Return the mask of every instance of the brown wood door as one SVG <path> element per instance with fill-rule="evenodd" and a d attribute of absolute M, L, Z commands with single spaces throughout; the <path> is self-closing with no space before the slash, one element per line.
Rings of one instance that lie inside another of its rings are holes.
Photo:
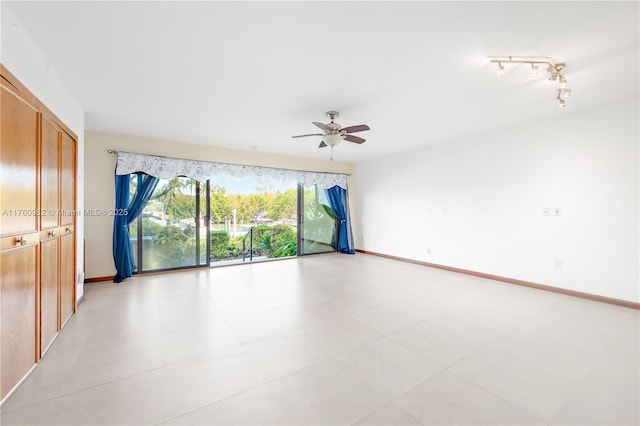
<path fill-rule="evenodd" d="M 59 165 L 60 157 L 59 153 L 60 139 L 61 132 L 53 125 L 43 119 L 42 124 L 41 149 L 40 172 L 40 189 L 41 231 L 59 227 L 60 196 L 59 193 L 60 187 L 60 169 Z"/>
<path fill-rule="evenodd" d="M 65 133 L 62 133 L 61 146 L 61 212 L 61 234 L 60 241 L 61 253 L 60 276 L 60 291 L 61 327 L 75 310 L 75 241 L 76 177 L 75 173 L 76 167 L 76 148 L 75 141 Z"/>
<path fill-rule="evenodd" d="M 40 248 L 40 355 L 41 357 L 59 330 L 60 321 L 59 310 L 59 273 L 60 249 L 58 235 L 60 204 L 60 137 L 61 133 L 56 126 L 43 119 L 40 147 L 40 212 L 41 230 L 40 237 L 41 241 Z"/>
<path fill-rule="evenodd" d="M 40 246 L 41 266 L 40 317 L 40 355 L 42 356 L 44 352 L 52 341 L 59 329 L 59 255 L 59 239 L 57 235 L 45 240 L 41 240 Z"/>
<path fill-rule="evenodd" d="M 0 397 L 3 398 L 31 368 L 37 362 L 36 345 L 37 336 L 36 329 L 36 304 L 37 256 L 38 245 L 35 241 L 33 244 L 0 251 L 0 268 L 2 272 L 2 279 L 0 283 L 0 309 L 1 313 L 0 336 L 2 343 L 0 368 L 2 372 L 0 386 Z"/>
<path fill-rule="evenodd" d="M 75 243 L 75 234 L 72 232 L 63 234 L 60 238 L 61 255 L 60 272 L 60 328 L 75 311 L 75 264 L 73 255 Z"/>
<path fill-rule="evenodd" d="M 37 219 L 37 145 L 39 114 L 36 110 L 3 87 L 0 94 L 0 126 L 1 130 L 0 153 L 0 236 L 9 235 L 15 235 L 28 232 L 36 232 L 38 226 Z"/>
<path fill-rule="evenodd" d="M 0 238 L 0 343 L 0 398 L 4 398 L 37 361 L 39 325 L 37 314 L 39 268 L 38 261 L 38 168 L 37 159 L 40 115 L 31 105 L 16 96 L 7 87 L 2 86 L 0 96 Z"/>

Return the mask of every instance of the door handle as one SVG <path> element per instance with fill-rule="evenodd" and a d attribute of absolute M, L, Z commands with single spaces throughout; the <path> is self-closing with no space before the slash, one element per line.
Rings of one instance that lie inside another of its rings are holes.
<path fill-rule="evenodd" d="M 26 238 L 23 236 L 19 237 L 16 237 L 15 240 L 15 244 L 18 245 L 24 246 L 27 242 Z"/>

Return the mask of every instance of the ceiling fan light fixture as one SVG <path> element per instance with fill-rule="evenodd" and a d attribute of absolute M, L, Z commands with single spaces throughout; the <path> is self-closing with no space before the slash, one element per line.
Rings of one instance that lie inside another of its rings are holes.
<path fill-rule="evenodd" d="M 332 146 L 336 146 L 343 140 L 342 135 L 336 134 L 331 134 L 323 137 L 323 139 L 327 145 Z"/>
<path fill-rule="evenodd" d="M 321 136 L 322 138 L 318 148 L 330 147 L 331 154 L 330 159 L 333 160 L 333 148 L 338 145 L 344 140 L 351 143 L 360 144 L 364 143 L 365 139 L 351 134 L 354 133 L 370 130 L 369 126 L 364 124 L 355 125 L 344 127 L 334 121 L 340 114 L 336 111 L 328 111 L 326 115 L 331 120 L 330 123 L 311 122 L 317 127 L 321 129 L 323 133 L 296 135 L 291 137 L 298 138 L 312 136 Z"/>

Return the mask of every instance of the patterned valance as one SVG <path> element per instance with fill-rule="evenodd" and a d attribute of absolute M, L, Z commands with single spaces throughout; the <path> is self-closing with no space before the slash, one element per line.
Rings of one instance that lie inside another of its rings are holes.
<path fill-rule="evenodd" d="M 168 179 L 177 176 L 185 176 L 200 181 L 220 179 L 231 180 L 250 179 L 259 184 L 274 183 L 284 183 L 294 181 L 308 185 L 317 185 L 323 188 L 330 188 L 336 185 L 347 190 L 347 176 L 343 174 L 303 171 L 266 167 L 182 159 L 124 152 L 118 152 L 116 175 L 124 175 L 138 172 L 142 172 L 155 177 Z"/>

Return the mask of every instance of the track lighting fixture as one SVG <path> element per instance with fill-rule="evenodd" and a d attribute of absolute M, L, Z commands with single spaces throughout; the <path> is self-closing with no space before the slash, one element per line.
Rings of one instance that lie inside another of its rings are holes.
<path fill-rule="evenodd" d="M 490 62 L 497 64 L 497 75 L 501 76 L 504 75 L 505 70 L 504 63 L 515 64 L 530 64 L 530 75 L 538 75 L 539 66 L 546 66 L 549 75 L 548 80 L 551 81 L 557 81 L 559 84 L 557 99 L 559 102 L 559 107 L 563 108 L 567 105 L 565 99 L 570 96 L 572 90 L 568 88 L 567 80 L 561 73 L 564 69 L 566 65 L 563 63 L 555 63 L 547 58 L 511 57 L 490 57 Z"/>

